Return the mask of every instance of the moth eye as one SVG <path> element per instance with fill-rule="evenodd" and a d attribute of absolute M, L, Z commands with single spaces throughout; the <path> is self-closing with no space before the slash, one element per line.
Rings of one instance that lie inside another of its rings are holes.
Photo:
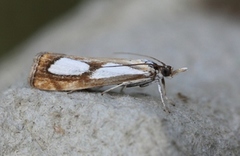
<path fill-rule="evenodd" d="M 171 73 L 170 69 L 166 68 L 165 68 L 161 70 L 161 74 L 166 77 L 170 75 Z"/>

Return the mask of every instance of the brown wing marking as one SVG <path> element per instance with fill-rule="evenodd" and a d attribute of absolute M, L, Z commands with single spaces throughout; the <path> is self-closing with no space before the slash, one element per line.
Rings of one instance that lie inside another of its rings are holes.
<path fill-rule="evenodd" d="M 66 57 L 71 58 L 77 60 L 86 60 L 87 58 L 71 56 L 69 56 L 61 54 L 50 53 L 44 52 L 46 53 L 40 53 L 36 58 L 29 78 L 29 82 L 31 86 L 42 90 L 54 90 L 61 91 L 78 90 L 102 86 L 110 85 L 119 84 L 123 82 L 139 79 L 144 79 L 148 76 L 144 75 L 130 75 L 118 76 L 114 78 L 95 79 L 91 79 L 89 78 L 93 72 L 97 69 L 99 69 L 102 65 L 106 63 L 106 61 L 105 60 L 101 61 L 98 60 L 93 58 L 88 63 L 90 66 L 89 72 L 86 72 L 80 75 L 68 75 L 70 76 L 62 75 L 55 75 L 51 73 L 48 72 L 48 68 L 57 60 L 63 57 Z M 116 63 L 120 60 L 116 59 L 115 61 Z"/>

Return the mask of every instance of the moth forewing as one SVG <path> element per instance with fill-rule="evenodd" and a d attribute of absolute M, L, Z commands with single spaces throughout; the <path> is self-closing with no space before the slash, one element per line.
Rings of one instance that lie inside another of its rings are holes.
<path fill-rule="evenodd" d="M 142 60 L 135 60 L 104 58 L 79 57 L 53 53 L 43 52 L 45 53 L 40 53 L 36 56 L 29 79 L 30 86 L 43 90 L 68 91 L 74 90 L 78 90 L 92 88 L 100 86 L 116 85 L 124 82 L 128 82 L 134 80 L 148 79 L 152 77 L 154 70 L 143 62 Z M 136 66 L 123 66 L 125 65 L 134 64 L 143 64 Z"/>
<path fill-rule="evenodd" d="M 164 109 L 167 110 L 167 108 L 164 102 L 164 99 L 168 100 L 165 89 L 165 84 L 164 77 L 172 77 L 178 73 L 186 71 L 188 69 L 186 67 L 175 70 L 170 66 L 157 59 L 150 57 L 148 57 L 158 62 L 158 64 L 150 60 L 133 60 L 113 58 L 103 58 L 83 57 L 79 57 L 61 54 L 45 52 L 42 52 L 37 55 L 34 61 L 31 72 L 29 78 L 29 82 L 31 86 L 42 90 L 61 91 L 73 91 L 104 86 L 115 85 L 115 86 L 103 92 L 104 93 L 121 86 L 126 87 L 133 87 L 137 86 L 144 87 L 148 85 L 153 82 L 157 82 L 159 92 Z M 145 55 L 138 55 L 141 56 L 147 56 Z"/>

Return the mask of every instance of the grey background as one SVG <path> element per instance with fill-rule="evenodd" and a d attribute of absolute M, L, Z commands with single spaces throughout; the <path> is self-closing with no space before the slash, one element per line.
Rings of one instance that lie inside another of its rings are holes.
<path fill-rule="evenodd" d="M 0 87 L 2 91 L 0 111 L 1 134 L 0 149 L 3 155 L 109 155 L 239 155 L 240 130 L 239 77 L 240 54 L 238 51 L 240 47 L 240 24 L 238 19 L 224 14 L 205 11 L 200 2 L 156 0 L 146 1 L 141 0 L 121 1 L 101 1 L 88 2 L 83 9 L 76 8 L 64 16 L 51 23 L 33 36 L 24 44 L 14 50 L 23 52 L 0 64 Z M 156 83 L 144 89 L 136 88 L 127 90 L 125 94 L 114 92 L 101 96 L 99 92 L 89 92 L 85 91 L 68 94 L 61 92 L 46 92 L 31 88 L 27 83 L 27 79 L 34 56 L 41 51 L 48 51 L 83 56 L 108 57 L 124 57 L 129 58 L 130 56 L 116 56 L 112 53 L 120 51 L 140 53 L 155 57 L 176 68 L 187 66 L 189 70 L 171 79 L 166 79 L 168 96 L 176 102 L 175 108 L 168 103 L 171 113 L 164 112 L 158 95 Z M 178 96 L 179 92 L 186 97 L 187 101 Z"/>

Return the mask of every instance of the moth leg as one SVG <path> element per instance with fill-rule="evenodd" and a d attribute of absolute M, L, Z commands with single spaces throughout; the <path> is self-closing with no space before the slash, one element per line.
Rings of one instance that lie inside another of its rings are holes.
<path fill-rule="evenodd" d="M 147 84 L 153 81 L 148 79 L 150 78 L 145 78 L 147 79 L 135 80 L 124 82 L 113 87 L 104 91 L 103 93 L 102 91 L 102 94 L 106 93 L 110 91 L 119 87 L 122 87 L 121 92 L 127 87 L 131 87 L 140 86 L 142 84 L 146 85 Z"/>
<path fill-rule="evenodd" d="M 157 81 L 158 81 L 158 89 L 160 96 L 162 104 L 163 104 L 164 110 L 165 111 L 169 113 L 170 113 L 170 112 L 166 106 L 165 101 L 164 103 L 163 92 L 163 87 L 161 82 L 159 78 Z"/>
<path fill-rule="evenodd" d="M 121 87 L 120 93 L 123 93 L 125 88 L 126 88 L 126 85 L 121 86 L 122 88 Z"/>
<path fill-rule="evenodd" d="M 166 92 L 165 81 L 163 77 L 161 80 L 162 87 L 163 89 L 162 88 L 163 94 L 166 100 L 174 106 L 175 106 L 175 103 L 170 99 L 166 96 Z"/>
<path fill-rule="evenodd" d="M 127 84 L 132 83 L 130 82 L 124 82 L 120 84 L 106 90 L 101 93 L 102 95 L 110 91 L 119 87 L 123 87 L 122 90 L 124 89 Z"/>
<path fill-rule="evenodd" d="M 79 89 L 77 90 L 73 90 L 67 91 L 67 94 L 70 94 L 74 92 L 79 91 Z"/>
<path fill-rule="evenodd" d="M 150 85 L 151 83 L 152 82 L 147 82 L 138 86 L 141 87 L 146 87 Z"/>

